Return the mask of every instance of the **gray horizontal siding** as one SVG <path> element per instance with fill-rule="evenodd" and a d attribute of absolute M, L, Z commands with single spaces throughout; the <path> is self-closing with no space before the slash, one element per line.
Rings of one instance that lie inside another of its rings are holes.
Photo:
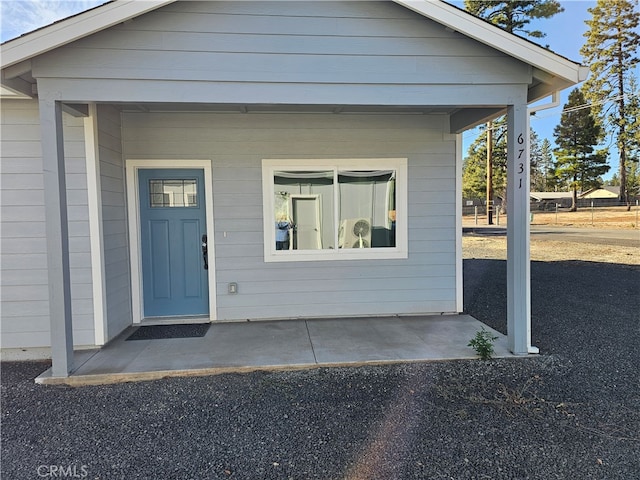
<path fill-rule="evenodd" d="M 392 2 L 348 2 L 177 2 L 33 59 L 33 76 L 39 79 L 68 79 L 65 84 L 38 85 L 47 94 L 48 88 L 80 100 L 87 94 L 82 88 L 95 88 L 104 96 L 92 98 L 103 100 L 119 95 L 121 101 L 136 100 L 128 96 L 142 95 L 149 101 L 156 95 L 164 101 L 215 101 L 223 103 L 409 104 L 418 105 L 467 102 L 474 104 L 490 101 L 506 105 L 511 86 L 528 84 L 531 80 L 530 67 L 494 49 L 483 45 Z M 405 87 L 401 92 L 394 89 L 399 84 Z"/>
<path fill-rule="evenodd" d="M 36 101 L 14 100 L 3 100 L 1 105 L 2 135 L 0 170 L 2 174 L 0 183 L 1 211 L 1 244 L 0 265 L 1 270 L 2 348 L 49 346 L 50 340 L 47 264 L 46 259 L 47 250 L 45 222 L 42 164 L 40 143 L 38 106 Z M 84 133 L 82 120 L 64 114 L 64 126 L 69 212 L 69 236 L 74 344 L 89 345 L 94 343 L 92 291 L 86 183 L 84 152 Z"/>
<path fill-rule="evenodd" d="M 107 328 L 107 340 L 111 339 L 132 323 L 130 276 L 126 219 L 124 164 L 122 154 L 121 121 L 119 110 L 109 106 L 98 106 L 98 132 L 100 167 L 101 199 L 102 204 L 105 277 Z"/>
<path fill-rule="evenodd" d="M 428 84 L 470 84 L 478 80 L 478 72 L 486 68 L 488 72 L 481 77 L 482 83 L 526 83 L 529 79 L 528 71 L 522 68 L 518 62 L 501 58 L 472 55 L 460 58 L 458 62 L 452 62 L 450 57 L 427 57 L 423 60 L 412 57 L 336 55 L 310 55 L 286 54 L 286 61 L 267 54 L 238 53 L 181 52 L 177 53 L 140 51 L 120 51 L 114 54 L 114 60 L 105 64 L 95 63 L 96 50 L 76 48 L 68 50 L 67 55 L 55 54 L 56 58 L 50 65 L 40 64 L 37 72 L 39 76 L 64 77 L 85 76 L 104 79 L 127 78 L 150 80 L 208 81 L 217 82 L 242 81 L 246 82 L 321 83 L 338 83 L 425 84 L 428 78 Z M 115 61 L 118 66 L 108 66 Z"/>
<path fill-rule="evenodd" d="M 213 177 L 218 318 L 225 320 L 231 319 L 439 312 L 456 310 L 455 269 L 455 143 L 453 137 L 443 134 L 443 116 L 268 114 L 141 114 L 124 114 L 123 130 L 125 158 L 172 159 L 212 159 Z M 409 181 L 409 259 L 284 263 L 265 263 L 263 258 L 262 181 L 261 162 L 263 158 L 351 158 L 407 157 Z M 227 295 L 228 282 L 238 282 L 238 295 Z"/>
<path fill-rule="evenodd" d="M 340 55 L 363 56 L 379 55 L 384 56 L 434 56 L 451 55 L 467 57 L 470 49 L 475 48 L 474 41 L 466 37 L 449 33 L 443 29 L 435 27 L 431 32 L 425 26 L 420 32 L 414 31 L 414 36 L 395 36 L 391 43 L 388 36 L 374 36 L 378 33 L 387 31 L 368 32 L 363 36 L 357 36 L 357 32 L 344 32 L 340 36 L 321 32 L 315 35 L 280 31 L 265 33 L 247 31 L 225 32 L 212 30 L 213 25 L 207 25 L 208 32 L 177 31 L 176 25 L 171 24 L 166 31 L 142 30 L 142 25 L 119 27 L 127 32 L 120 35 L 112 35 L 106 32 L 94 35 L 84 40 L 81 44 L 83 48 L 94 49 L 175 51 L 229 53 L 239 53 L 274 54 L 323 55 L 330 51 Z M 496 54 L 486 50 L 485 55 Z M 158 30 L 160 25 L 150 26 Z"/>

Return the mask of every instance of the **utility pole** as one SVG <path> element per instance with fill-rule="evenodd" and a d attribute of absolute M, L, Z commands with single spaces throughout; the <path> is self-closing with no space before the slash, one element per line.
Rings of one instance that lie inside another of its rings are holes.
<path fill-rule="evenodd" d="M 486 166 L 487 176 L 486 180 L 487 185 L 486 190 L 487 225 L 493 225 L 493 197 L 492 174 L 493 127 L 493 122 L 488 122 L 486 127 L 487 133 L 487 162 Z"/>

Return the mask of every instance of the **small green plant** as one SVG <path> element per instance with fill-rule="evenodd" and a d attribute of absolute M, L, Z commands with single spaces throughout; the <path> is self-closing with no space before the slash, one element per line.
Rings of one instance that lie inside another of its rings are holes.
<path fill-rule="evenodd" d="M 473 348 L 482 360 L 487 360 L 493 357 L 494 351 L 493 342 L 499 338 L 493 335 L 488 331 L 487 331 L 481 326 L 481 330 L 477 332 L 474 338 L 469 342 L 468 346 Z"/>

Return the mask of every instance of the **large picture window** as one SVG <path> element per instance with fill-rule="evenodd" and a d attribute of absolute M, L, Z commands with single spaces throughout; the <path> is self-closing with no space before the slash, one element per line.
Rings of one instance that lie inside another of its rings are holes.
<path fill-rule="evenodd" d="M 359 159 L 355 160 L 263 160 L 263 182 L 265 230 L 265 260 L 272 261 L 372 258 L 406 258 L 407 254 L 407 187 L 407 159 Z"/>

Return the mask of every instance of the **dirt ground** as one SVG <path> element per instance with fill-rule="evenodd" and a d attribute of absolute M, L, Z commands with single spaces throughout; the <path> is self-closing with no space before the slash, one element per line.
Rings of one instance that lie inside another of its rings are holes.
<path fill-rule="evenodd" d="M 575 212 L 571 212 L 565 209 L 561 210 L 556 214 L 556 212 L 541 212 L 532 209 L 533 219 L 531 225 L 553 225 L 569 227 L 611 229 L 630 229 L 639 228 L 640 216 L 640 207 L 634 205 L 629 212 L 626 207 L 601 207 L 592 209 L 588 207 L 584 207 Z M 474 217 L 469 215 L 464 217 L 463 222 L 465 225 L 474 223 Z M 508 217 L 502 213 L 499 217 L 500 225 L 506 225 Z M 486 225 L 486 216 L 478 216 L 478 225 Z M 494 224 L 498 218 L 494 216 Z"/>
<path fill-rule="evenodd" d="M 531 261 L 560 261 L 577 260 L 604 263 L 611 263 L 625 265 L 640 265 L 640 249 L 633 247 L 584 243 L 540 240 L 531 238 Z M 506 260 L 506 237 L 479 237 L 463 236 L 463 255 L 465 259 L 493 259 Z"/>
<path fill-rule="evenodd" d="M 546 240 L 531 237 L 531 261 L 559 261 L 576 260 L 627 265 L 640 265 L 640 249 L 635 247 Z M 640 226 L 637 222 L 640 215 L 639 207 L 633 206 L 630 212 L 624 207 L 597 208 L 592 211 L 586 207 L 575 212 L 564 211 L 554 212 L 533 212 L 532 225 L 544 225 L 566 227 L 604 229 L 637 229 L 640 237 Z M 506 259 L 506 236 L 463 236 L 463 258 L 494 259 Z M 465 216 L 462 221 L 464 226 L 475 225 L 474 217 Z M 502 214 L 499 219 L 500 226 L 507 226 L 507 217 Z M 479 217 L 478 226 L 486 225 L 486 217 Z M 494 223 L 498 220 L 494 216 Z"/>
<path fill-rule="evenodd" d="M 593 208 L 580 208 L 577 212 L 563 211 L 559 211 L 556 217 L 556 212 L 539 212 L 533 211 L 533 218 L 532 225 L 555 225 L 585 228 L 590 227 L 605 229 L 629 229 L 638 228 L 638 222 L 640 219 L 640 210 L 637 206 L 633 206 L 629 212 L 626 207 Z"/>

